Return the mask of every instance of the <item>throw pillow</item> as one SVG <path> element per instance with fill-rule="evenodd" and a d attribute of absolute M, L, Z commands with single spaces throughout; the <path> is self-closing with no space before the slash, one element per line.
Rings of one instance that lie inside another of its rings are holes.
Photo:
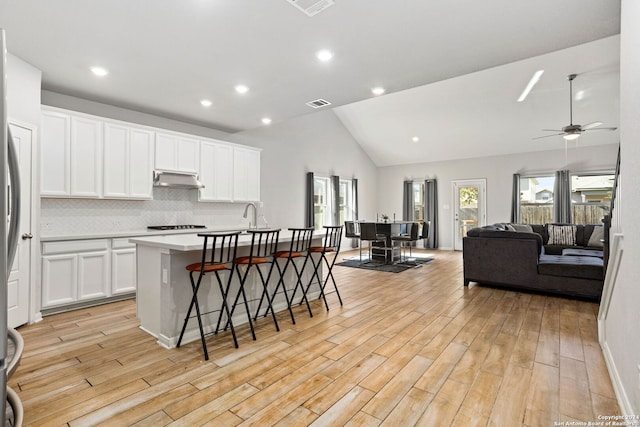
<path fill-rule="evenodd" d="M 597 247 L 603 247 L 603 242 L 600 240 L 604 238 L 604 230 L 603 226 L 595 226 L 588 242 L 588 246 Z"/>
<path fill-rule="evenodd" d="M 521 232 L 529 232 L 529 233 L 533 232 L 533 229 L 531 225 L 525 224 L 511 224 L 512 228 L 513 226 L 514 231 Z"/>
<path fill-rule="evenodd" d="M 555 245 L 572 246 L 576 244 L 576 233 L 577 227 L 574 225 L 554 225 L 548 224 L 548 233 L 549 237 L 548 244 L 551 245 Z"/>
<path fill-rule="evenodd" d="M 507 230 L 512 231 L 516 231 L 516 230 L 512 224 L 506 224 L 506 226 Z"/>

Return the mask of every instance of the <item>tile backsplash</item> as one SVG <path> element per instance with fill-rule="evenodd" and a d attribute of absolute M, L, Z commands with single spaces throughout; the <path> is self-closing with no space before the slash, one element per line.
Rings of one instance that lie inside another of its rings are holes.
<path fill-rule="evenodd" d="M 77 199 L 41 198 L 41 236 L 51 236 L 144 230 L 150 225 L 183 224 L 200 224 L 212 227 L 236 226 L 245 227 L 249 224 L 242 216 L 245 203 L 205 203 L 197 201 L 198 193 L 194 190 L 175 189 L 154 187 L 152 200 L 145 201 L 123 200 Z"/>

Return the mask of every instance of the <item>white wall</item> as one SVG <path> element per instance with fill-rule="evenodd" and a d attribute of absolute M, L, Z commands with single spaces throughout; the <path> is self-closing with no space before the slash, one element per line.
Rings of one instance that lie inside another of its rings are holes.
<path fill-rule="evenodd" d="M 616 203 L 616 209 L 620 209 L 620 223 L 615 225 L 615 229 L 623 234 L 623 250 L 611 297 L 610 309 L 602 326 L 604 334 L 600 338 L 622 411 L 627 414 L 640 414 L 640 335 L 637 330 L 640 325 L 640 287 L 638 283 L 640 251 L 640 229 L 638 225 L 638 214 L 640 210 L 640 174 L 637 169 L 640 162 L 640 82 L 640 28 L 637 24 L 640 20 L 640 3 L 636 0 L 622 0 L 621 20 L 621 116 L 620 120 L 621 150 L 620 204 Z M 606 275 L 615 275 L 616 271 L 610 267 Z"/>
<path fill-rule="evenodd" d="M 282 227 L 305 226 L 305 176 L 308 171 L 318 175 L 337 175 L 346 179 L 357 178 L 359 187 L 359 218 L 371 218 L 375 213 L 377 168 L 330 109 L 305 115 L 283 122 L 231 135 L 231 141 L 263 148 L 261 177 L 262 181 L 261 192 L 264 203 L 263 211 L 270 224 Z"/>
<path fill-rule="evenodd" d="M 402 186 L 404 180 L 414 180 L 419 181 L 429 178 L 438 180 L 438 240 L 440 249 L 453 249 L 453 202 L 452 181 L 470 179 L 487 179 L 487 224 L 510 221 L 511 207 L 512 177 L 514 173 L 527 174 L 547 173 L 552 174 L 557 170 L 568 168 L 573 172 L 607 171 L 615 168 L 618 145 L 612 144 L 598 147 L 573 147 L 568 150 L 565 161 L 565 149 L 558 150 L 438 162 L 396 166 L 380 168 L 378 174 L 378 187 L 381 195 L 377 201 L 377 211 L 392 216 L 394 212 L 399 219 L 402 215 Z"/>
<path fill-rule="evenodd" d="M 17 57 L 9 53 L 7 59 L 8 115 L 10 120 L 15 120 L 24 124 L 40 127 L 40 99 L 41 71 Z"/>

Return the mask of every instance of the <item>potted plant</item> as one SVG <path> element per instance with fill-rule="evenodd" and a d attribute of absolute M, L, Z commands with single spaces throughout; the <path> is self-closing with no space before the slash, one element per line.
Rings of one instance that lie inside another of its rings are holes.
<path fill-rule="evenodd" d="M 381 214 L 381 216 L 382 222 L 387 223 L 389 220 L 389 216 L 385 214 Z"/>

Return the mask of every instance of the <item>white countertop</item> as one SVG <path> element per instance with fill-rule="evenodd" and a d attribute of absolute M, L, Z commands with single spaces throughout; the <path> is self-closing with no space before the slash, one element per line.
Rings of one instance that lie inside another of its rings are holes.
<path fill-rule="evenodd" d="M 193 232 L 191 229 L 191 234 L 177 234 L 160 236 L 138 237 L 131 238 L 129 241 L 138 245 L 148 246 L 153 247 L 178 251 L 189 251 L 202 250 L 203 238 L 196 234 L 204 231 Z M 238 246 L 250 246 L 252 237 L 249 233 L 241 234 L 238 239 Z M 281 230 L 279 236 L 279 242 L 287 242 L 291 241 L 292 232 L 288 230 Z M 319 234 L 314 234 L 314 238 L 320 238 L 324 236 Z"/>
<path fill-rule="evenodd" d="M 220 227 L 209 227 L 202 229 L 189 229 L 167 230 L 153 230 L 143 229 L 105 232 L 81 234 L 51 235 L 45 235 L 40 237 L 40 242 L 43 242 L 77 240 L 98 239 L 121 238 L 143 237 L 169 235 L 188 234 L 192 234 L 200 232 L 210 232 L 231 231 L 242 230 L 239 226 L 224 226 Z"/>

